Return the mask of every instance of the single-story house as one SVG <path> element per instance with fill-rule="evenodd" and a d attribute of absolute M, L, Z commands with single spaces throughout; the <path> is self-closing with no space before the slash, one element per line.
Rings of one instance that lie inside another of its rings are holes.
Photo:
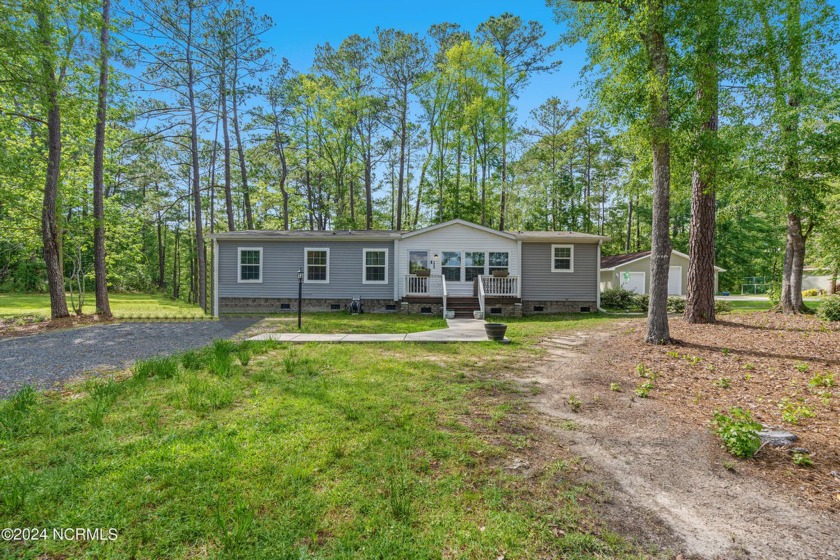
<path fill-rule="evenodd" d="M 650 251 L 646 251 L 601 257 L 600 282 L 600 287 L 602 291 L 613 288 L 620 287 L 641 294 L 649 294 L 650 282 Z M 670 260 L 668 287 L 668 295 L 684 296 L 687 288 L 689 256 L 673 249 Z M 725 270 L 715 265 L 714 291 L 718 292 L 718 274 Z"/>
<path fill-rule="evenodd" d="M 213 314 L 290 312 L 298 309 L 298 289 L 302 288 L 302 311 L 345 310 L 358 299 L 364 312 L 445 313 L 451 309 L 461 316 L 471 316 L 476 309 L 491 315 L 515 315 L 539 313 L 597 311 L 600 302 L 599 279 L 600 249 L 606 237 L 573 232 L 551 231 L 503 232 L 458 219 L 413 231 L 238 231 L 210 235 L 214 245 L 213 282 Z"/>
<path fill-rule="evenodd" d="M 802 291 L 814 289 L 822 291 L 826 293 L 832 293 L 831 289 L 832 277 L 828 272 L 817 267 L 804 267 L 803 271 L 802 286 Z"/>

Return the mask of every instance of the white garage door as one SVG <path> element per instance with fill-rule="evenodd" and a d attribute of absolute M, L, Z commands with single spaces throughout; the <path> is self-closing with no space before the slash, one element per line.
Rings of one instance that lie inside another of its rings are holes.
<path fill-rule="evenodd" d="M 678 266 L 672 266 L 669 268 L 668 287 L 668 295 L 682 295 L 682 267 Z"/>
<path fill-rule="evenodd" d="M 645 272 L 618 272 L 621 287 L 626 290 L 632 291 L 638 294 L 645 294 Z"/>

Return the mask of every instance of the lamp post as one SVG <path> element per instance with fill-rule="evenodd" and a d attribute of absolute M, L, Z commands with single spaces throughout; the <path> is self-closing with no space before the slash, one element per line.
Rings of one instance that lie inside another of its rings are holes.
<path fill-rule="evenodd" d="M 303 270 L 299 269 L 297 273 L 298 281 L 299 285 L 298 304 L 298 329 L 301 330 L 302 310 L 302 290 Z"/>

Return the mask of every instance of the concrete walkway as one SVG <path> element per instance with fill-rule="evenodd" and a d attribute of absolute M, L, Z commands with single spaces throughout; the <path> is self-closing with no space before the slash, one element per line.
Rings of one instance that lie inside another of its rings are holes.
<path fill-rule="evenodd" d="M 448 328 L 404 334 L 318 334 L 296 333 L 264 333 L 253 337 L 248 340 L 269 340 L 283 342 L 303 343 L 310 342 L 344 343 L 385 342 L 479 342 L 488 340 L 484 329 L 485 321 L 473 319 L 447 319 Z M 504 342 L 510 342 L 506 338 Z"/>

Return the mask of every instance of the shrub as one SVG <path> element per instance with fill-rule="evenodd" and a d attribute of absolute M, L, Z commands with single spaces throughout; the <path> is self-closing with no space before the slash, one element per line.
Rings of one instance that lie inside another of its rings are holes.
<path fill-rule="evenodd" d="M 649 305 L 649 294 L 638 294 L 634 296 L 634 305 L 637 310 L 643 312 L 647 312 Z"/>
<path fill-rule="evenodd" d="M 715 300 L 715 313 L 724 313 L 733 311 L 733 306 L 730 301 L 722 300 Z"/>
<path fill-rule="evenodd" d="M 750 412 L 739 407 L 730 408 L 729 415 L 715 411 L 713 423 L 715 431 L 722 441 L 728 452 L 734 456 L 744 458 L 752 457 L 762 445 L 758 433 L 761 428 L 760 424 L 754 421 Z"/>
<path fill-rule="evenodd" d="M 814 466 L 814 462 L 807 453 L 797 452 L 792 453 L 792 460 L 795 465 L 800 467 L 809 468 Z"/>
<path fill-rule="evenodd" d="M 833 387 L 835 383 L 833 374 L 829 372 L 826 372 L 822 374 L 818 373 L 813 376 L 809 381 L 809 385 L 813 387 L 820 387 L 829 388 Z"/>
<path fill-rule="evenodd" d="M 778 282 L 774 282 L 767 285 L 767 289 L 766 294 L 772 307 L 775 307 L 779 305 L 781 301 L 781 287 Z"/>
<path fill-rule="evenodd" d="M 137 361 L 134 366 L 134 374 L 136 378 L 143 380 L 153 377 L 168 379 L 173 377 L 177 374 L 179 361 L 176 357 L 170 356 L 158 357 Z"/>
<path fill-rule="evenodd" d="M 681 297 L 674 296 L 668 297 L 667 304 L 667 309 L 669 312 L 682 314 L 685 310 L 685 299 Z"/>
<path fill-rule="evenodd" d="M 779 407 L 781 411 L 782 419 L 786 422 L 792 424 L 798 424 L 799 420 L 805 418 L 813 418 L 815 414 L 812 408 L 800 399 L 797 403 L 787 398 L 782 398 L 779 404 Z"/>
<path fill-rule="evenodd" d="M 816 297 L 820 295 L 820 290 L 816 289 L 810 289 L 802 291 L 802 296 L 805 297 Z"/>
<path fill-rule="evenodd" d="M 834 294 L 836 295 L 829 296 L 824 299 L 821 306 L 817 309 L 817 315 L 821 318 L 828 321 L 840 321 L 840 294 Z"/>
<path fill-rule="evenodd" d="M 601 295 L 601 303 L 602 307 L 610 309 L 628 310 L 635 307 L 635 292 L 634 292 L 618 287 L 603 291 Z"/>

